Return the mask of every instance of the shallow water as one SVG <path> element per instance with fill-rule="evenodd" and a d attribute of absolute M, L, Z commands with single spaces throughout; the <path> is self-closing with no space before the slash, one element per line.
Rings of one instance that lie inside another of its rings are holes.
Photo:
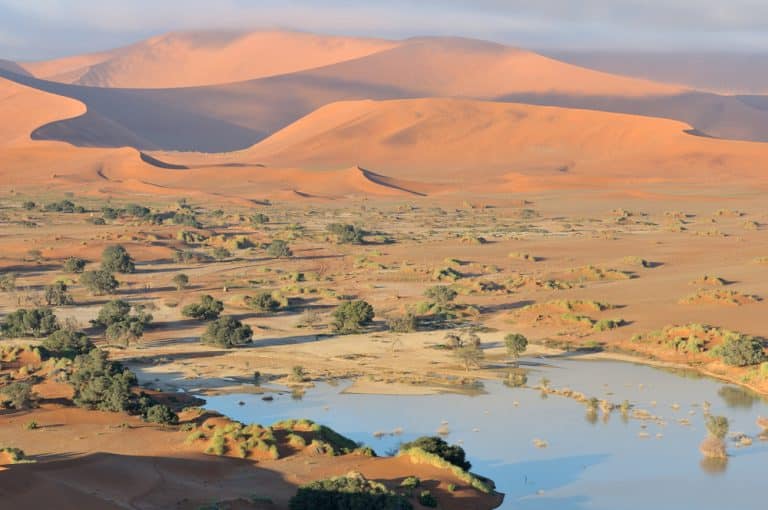
<path fill-rule="evenodd" d="M 323 383 L 308 391 L 301 400 L 294 400 L 290 393 L 276 395 L 273 402 L 262 401 L 259 395 L 241 394 L 207 397 L 207 406 L 242 422 L 268 424 L 287 418 L 308 418 L 332 427 L 344 435 L 373 447 L 380 455 L 397 448 L 399 443 L 424 435 L 434 435 L 445 419 L 450 430 L 447 441 L 463 443 L 475 472 L 492 478 L 506 496 L 503 508 L 527 510 L 567 510 L 590 509 L 612 510 L 683 509 L 764 509 L 768 444 L 757 439 L 756 416 L 768 416 L 768 403 L 745 390 L 710 379 L 626 363 L 601 361 L 556 360 L 529 370 L 529 385 L 534 386 L 545 376 L 553 388 L 568 388 L 617 403 L 628 400 L 635 406 L 665 419 L 667 425 L 623 419 L 617 410 L 605 422 L 601 411 L 596 421 L 588 419 L 585 404 L 553 394 L 544 399 L 538 390 L 508 387 L 498 382 L 485 382 L 485 394 L 474 396 L 447 394 L 424 396 L 359 395 L 342 393 L 349 383 L 334 385 Z M 702 404 L 706 401 L 711 404 L 710 413 L 729 417 L 732 432 L 743 432 L 754 438 L 754 445 L 742 448 L 728 440 L 730 458 L 725 466 L 709 467 L 703 464 L 697 445 L 706 437 Z M 403 435 L 374 438 L 372 432 L 393 430 L 402 427 Z M 535 437 L 549 442 L 546 448 L 536 448 L 533 443 Z M 681 417 L 691 420 L 688 427 L 677 422 Z"/>

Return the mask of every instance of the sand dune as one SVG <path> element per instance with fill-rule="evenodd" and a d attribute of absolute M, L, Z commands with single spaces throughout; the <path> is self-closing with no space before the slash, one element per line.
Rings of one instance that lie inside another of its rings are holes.
<path fill-rule="evenodd" d="M 192 31 L 168 33 L 110 52 L 43 62 L 21 64 L 25 69 L 37 77 L 67 83 L 98 87 L 143 88 L 165 88 L 198 86 L 242 81 L 314 68 L 364 56 L 393 47 L 398 42 L 376 39 L 324 36 L 298 32 L 277 31 L 237 32 L 229 31 Z"/>
<path fill-rule="evenodd" d="M 128 145 L 141 149 L 223 152 L 246 148 L 319 108 L 332 102 L 367 99 L 376 100 L 444 96 L 569 107 L 669 118 L 682 121 L 709 135 L 733 139 L 768 140 L 768 112 L 738 98 L 701 93 L 646 81 L 613 76 L 565 64 L 531 53 L 487 42 L 450 38 L 410 39 L 395 47 L 350 60 L 318 68 L 230 84 L 168 89 L 118 89 L 87 87 L 41 80 L 0 69 L 0 76 L 49 92 L 77 99 L 88 105 L 88 113 L 80 118 L 49 124 L 33 133 L 37 139 L 61 140 L 84 146 L 118 147 Z"/>
<path fill-rule="evenodd" d="M 637 180 L 714 179 L 727 175 L 745 177 L 762 176 L 762 171 L 753 164 L 768 153 L 768 145 L 710 139 L 685 133 L 691 127 L 680 122 L 626 115 L 557 108 L 451 99 L 408 100 L 343 102 L 326 106 L 244 152 L 244 158 L 260 160 L 270 166 L 294 166 L 306 168 L 333 168 L 354 164 L 374 169 L 394 178 L 411 179 L 423 182 L 462 182 L 493 192 L 493 183 L 523 176 L 551 179 L 565 183 L 582 178 Z"/>

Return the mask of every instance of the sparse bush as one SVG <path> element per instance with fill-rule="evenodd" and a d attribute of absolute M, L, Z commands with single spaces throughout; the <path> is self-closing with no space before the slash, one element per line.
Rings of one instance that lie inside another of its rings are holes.
<path fill-rule="evenodd" d="M 0 394 L 2 394 L 10 407 L 17 409 L 26 409 L 32 406 L 34 397 L 31 384 L 24 382 L 14 382 L 0 388 Z"/>
<path fill-rule="evenodd" d="M 119 245 L 112 245 L 105 248 L 102 255 L 101 269 L 105 271 L 123 273 L 131 273 L 135 272 L 135 265 L 130 255 L 124 247 L 118 244 Z"/>
<path fill-rule="evenodd" d="M 66 259 L 63 266 L 63 270 L 68 273 L 81 273 L 84 271 L 87 261 L 83 259 L 78 257 L 73 256 Z"/>
<path fill-rule="evenodd" d="M 261 213 L 257 213 L 253 215 L 252 215 L 250 219 L 251 223 L 255 226 L 259 226 L 267 223 L 271 220 L 270 219 L 266 214 Z"/>
<path fill-rule="evenodd" d="M 332 327 L 336 333 L 345 334 L 351 334 L 361 331 L 363 327 L 369 325 L 372 321 L 375 315 L 373 307 L 368 303 L 362 300 L 343 302 L 333 313 Z"/>
<path fill-rule="evenodd" d="M 240 321 L 230 316 L 224 316 L 210 323 L 201 338 L 201 342 L 205 344 L 229 348 L 251 343 L 253 333 L 250 326 L 242 324 Z"/>
<path fill-rule="evenodd" d="M 80 283 L 86 287 L 92 294 L 96 295 L 111 294 L 116 290 L 120 283 L 115 278 L 110 271 L 102 270 L 98 270 L 96 271 L 87 271 L 83 272 L 80 278 Z"/>
<path fill-rule="evenodd" d="M 14 312 L 7 314 L 0 326 L 0 332 L 7 337 L 22 337 L 31 336 L 37 338 L 47 336 L 59 329 L 58 319 L 50 308 L 36 308 L 34 309 L 20 309 Z"/>
<path fill-rule="evenodd" d="M 723 416 L 716 416 L 708 415 L 705 422 L 707 430 L 712 436 L 722 440 L 725 438 L 729 430 L 729 420 Z"/>
<path fill-rule="evenodd" d="M 457 292 L 451 287 L 442 285 L 439 285 L 428 288 L 423 295 L 443 308 L 447 306 L 457 297 Z"/>
<path fill-rule="evenodd" d="M 4 273 L 0 278 L 0 290 L 4 292 L 13 292 L 16 288 L 16 274 L 8 272 L 10 273 Z"/>
<path fill-rule="evenodd" d="M 416 331 L 418 328 L 419 322 L 417 316 L 411 312 L 407 312 L 406 314 L 396 317 L 391 317 L 387 319 L 387 327 L 391 332 L 402 333 L 406 333 Z"/>
<path fill-rule="evenodd" d="M 453 465 L 458 467 L 465 471 L 469 471 L 473 465 L 466 459 L 466 454 L 463 448 L 457 445 L 450 445 L 442 438 L 435 436 L 423 436 L 411 442 L 405 443 L 400 447 L 401 452 L 413 448 L 418 448 L 428 453 L 436 455 Z"/>
<path fill-rule="evenodd" d="M 45 287 L 44 297 L 45 301 L 48 306 L 59 306 L 70 305 L 74 303 L 73 297 L 69 294 L 67 285 L 63 281 L 58 281 Z"/>
<path fill-rule="evenodd" d="M 454 355 L 458 361 L 462 363 L 467 371 L 471 368 L 480 368 L 480 363 L 484 358 L 484 352 L 478 345 L 465 345 L 454 349 Z"/>
<path fill-rule="evenodd" d="M 58 358 L 63 357 L 73 359 L 78 355 L 87 353 L 94 349 L 94 345 L 84 333 L 65 329 L 61 329 L 53 333 L 43 340 L 42 347 L 52 356 Z"/>
<path fill-rule="evenodd" d="M 362 244 L 364 240 L 365 232 L 353 225 L 347 224 L 332 223 L 327 226 L 327 230 L 336 237 L 337 243 L 342 244 Z"/>
<path fill-rule="evenodd" d="M 172 281 L 177 290 L 181 291 L 187 288 L 189 284 L 189 278 L 185 273 L 180 273 L 173 277 Z"/>
<path fill-rule="evenodd" d="M 286 258 L 292 256 L 292 252 L 287 242 L 283 240 L 277 239 L 271 242 L 268 246 L 266 252 L 270 257 L 279 258 Z"/>
<path fill-rule="evenodd" d="M 213 249 L 212 255 L 215 259 L 220 261 L 231 257 L 232 255 L 229 250 L 225 248 L 220 246 Z"/>
<path fill-rule="evenodd" d="M 274 312 L 280 308 L 280 302 L 273 297 L 272 293 L 268 292 L 262 292 L 254 296 L 247 296 L 245 299 L 246 306 L 262 312 Z"/>
<path fill-rule="evenodd" d="M 223 302 L 216 299 L 209 295 L 203 295 L 198 303 L 189 304 L 182 309 L 182 316 L 189 317 L 199 320 L 208 321 L 218 319 L 224 308 Z"/>

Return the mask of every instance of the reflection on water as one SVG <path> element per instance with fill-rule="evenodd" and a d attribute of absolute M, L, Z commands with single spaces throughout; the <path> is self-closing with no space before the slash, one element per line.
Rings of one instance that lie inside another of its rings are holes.
<path fill-rule="evenodd" d="M 681 377 L 675 373 L 627 363 L 556 360 L 550 365 L 533 365 L 526 377 L 555 389 L 570 388 L 593 398 L 618 404 L 619 408 L 610 413 L 590 402 L 585 403 L 514 384 L 486 381 L 485 391 L 466 395 L 449 394 L 420 396 L 364 395 L 343 393 L 350 383 L 319 384 L 298 399 L 288 391 L 277 394 L 272 402 L 262 401 L 259 395 L 240 394 L 209 397 L 207 406 L 241 421 L 268 424 L 284 418 L 309 418 L 328 425 L 355 440 L 364 442 L 380 453 L 395 452 L 400 442 L 435 433 L 445 423 L 450 432 L 446 440 L 464 445 L 476 472 L 491 477 L 506 496 L 503 508 L 527 510 L 645 510 L 716 509 L 763 510 L 764 467 L 768 466 L 768 442 L 762 441 L 755 421 L 760 414 L 768 416 L 767 402 L 736 387 L 705 378 Z M 704 419 L 706 411 L 729 418 L 732 431 L 742 432 L 754 439 L 753 446 L 743 447 L 728 439 L 729 460 L 703 460 L 698 445 L 706 434 Z M 638 409 L 655 418 L 641 421 L 631 417 Z M 547 447 L 535 447 L 534 438 L 546 441 Z"/>

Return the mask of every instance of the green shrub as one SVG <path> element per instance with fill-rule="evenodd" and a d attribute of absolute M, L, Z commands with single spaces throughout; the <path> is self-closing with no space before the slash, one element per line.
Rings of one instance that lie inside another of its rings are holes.
<path fill-rule="evenodd" d="M 198 303 L 189 304 L 182 309 L 182 314 L 183 316 L 205 321 L 214 320 L 219 317 L 224 308 L 223 302 L 216 299 L 209 295 L 203 295 Z"/>
<path fill-rule="evenodd" d="M 457 296 L 457 292 L 451 287 L 442 285 L 439 285 L 428 288 L 423 295 L 438 305 L 442 307 L 448 306 Z"/>
<path fill-rule="evenodd" d="M 74 303 L 73 297 L 69 294 L 67 285 L 63 281 L 58 281 L 45 287 L 44 298 L 48 306 L 59 306 L 70 305 Z"/>
<path fill-rule="evenodd" d="M 123 273 L 131 273 L 135 272 L 135 265 L 130 255 L 122 245 L 112 245 L 105 248 L 102 255 L 101 269 L 105 271 Z"/>
<path fill-rule="evenodd" d="M 400 486 L 409 489 L 414 489 L 420 486 L 421 482 L 419 478 L 415 476 L 408 476 L 401 482 Z"/>
<path fill-rule="evenodd" d="M 360 473 L 352 472 L 344 476 L 315 481 L 300 487 L 295 495 L 290 501 L 289 510 L 412 510 L 412 505 L 404 498 L 387 489 L 383 484 L 365 479 Z"/>
<path fill-rule="evenodd" d="M 437 499 L 433 496 L 429 490 L 422 490 L 419 495 L 419 503 L 423 506 L 431 508 L 436 508 L 438 505 Z"/>
<path fill-rule="evenodd" d="M 466 460 L 466 454 L 463 448 L 457 445 L 449 445 L 446 441 L 439 437 L 435 436 L 423 436 L 411 442 L 405 443 L 400 447 L 401 452 L 413 448 L 418 448 L 424 451 L 438 456 L 451 464 L 460 468 L 465 471 L 471 470 L 471 463 Z"/>
<path fill-rule="evenodd" d="M 9 406 L 15 409 L 26 409 L 32 406 L 34 397 L 31 384 L 24 382 L 14 382 L 0 388 L 0 392 L 4 397 Z"/>
<path fill-rule="evenodd" d="M 78 257 L 73 256 L 66 259 L 63 266 L 63 270 L 68 273 L 81 273 L 83 272 L 87 262 L 86 260 Z"/>
<path fill-rule="evenodd" d="M 365 326 L 369 325 L 372 321 L 375 315 L 373 307 L 368 303 L 362 300 L 343 302 L 333 313 L 332 327 L 336 333 L 345 334 L 357 333 Z"/>
<path fill-rule="evenodd" d="M 342 244 L 362 244 L 364 241 L 365 232 L 353 225 L 348 224 L 332 223 L 327 226 L 327 230 L 336 237 L 337 243 Z"/>
<path fill-rule="evenodd" d="M 284 258 L 292 256 L 292 252 L 287 242 L 283 240 L 278 239 L 272 241 L 268 246 L 266 250 L 267 254 L 271 257 L 278 258 Z"/>
<path fill-rule="evenodd" d="M 246 296 L 245 301 L 246 305 L 256 310 L 263 312 L 274 312 L 280 308 L 280 302 L 273 297 L 272 293 L 268 292 L 262 292 L 254 296 Z"/>
<path fill-rule="evenodd" d="M 179 419 L 177 414 L 172 411 L 168 406 L 160 404 L 155 404 L 146 409 L 143 418 L 146 421 L 152 423 L 156 423 L 164 425 L 173 425 L 178 424 Z"/>
<path fill-rule="evenodd" d="M 726 364 L 740 367 L 759 364 L 766 360 L 766 356 L 762 342 L 758 339 L 750 336 L 742 335 L 729 335 L 722 344 L 713 349 L 713 353 L 717 356 L 721 357 Z"/>
<path fill-rule="evenodd" d="M 259 226 L 267 223 L 271 220 L 270 219 L 266 214 L 261 213 L 257 213 L 253 215 L 252 215 L 250 219 L 251 223 L 255 226 Z"/>
<path fill-rule="evenodd" d="M 95 295 L 112 294 L 117 288 L 119 284 L 110 271 L 102 270 L 98 270 L 96 271 L 87 271 L 83 272 L 80 278 L 80 283 L 86 287 L 91 293 Z"/>
<path fill-rule="evenodd" d="M 43 340 L 42 346 L 52 357 L 61 358 L 63 357 L 73 359 L 78 355 L 87 353 L 96 347 L 84 333 L 65 329 L 61 329 L 53 333 Z"/>
<path fill-rule="evenodd" d="M 189 284 L 189 277 L 183 273 L 179 273 L 173 277 L 172 282 L 177 290 L 181 291 L 187 288 Z"/>
<path fill-rule="evenodd" d="M 229 348 L 251 343 L 253 333 L 250 326 L 242 324 L 240 321 L 230 316 L 224 316 L 210 323 L 201 338 L 201 342 L 205 344 Z"/>
<path fill-rule="evenodd" d="M 60 328 L 56 316 L 50 308 L 36 308 L 34 309 L 20 309 L 14 312 L 7 314 L 0 326 L 0 331 L 4 336 L 11 337 L 24 337 L 29 336 L 37 338 L 47 336 Z"/>
<path fill-rule="evenodd" d="M 213 258 L 220 261 L 231 257 L 232 255 L 230 251 L 224 247 L 215 247 L 212 253 Z"/>

